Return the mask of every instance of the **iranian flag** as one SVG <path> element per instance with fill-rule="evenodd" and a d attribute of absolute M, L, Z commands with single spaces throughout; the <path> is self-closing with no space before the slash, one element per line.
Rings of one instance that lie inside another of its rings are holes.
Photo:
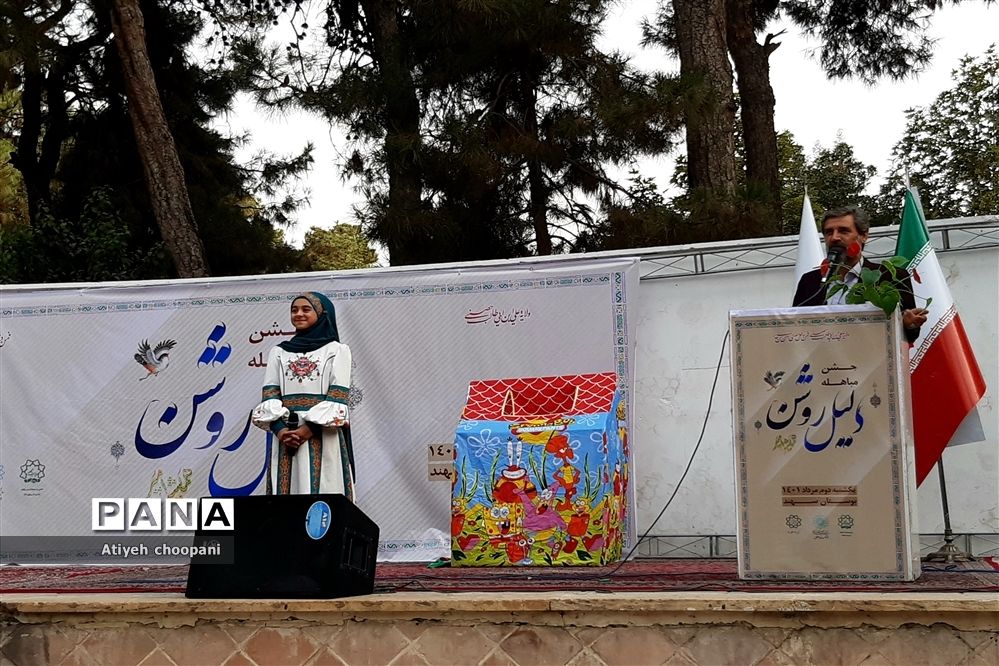
<path fill-rule="evenodd" d="M 958 427 L 984 394 L 986 386 L 932 245 L 915 188 L 910 188 L 906 193 L 896 253 L 909 259 L 907 268 L 910 273 L 917 307 L 925 307 L 926 299 L 932 298 L 928 318 L 911 350 L 910 361 L 917 484 L 921 483 L 939 459 Z"/>

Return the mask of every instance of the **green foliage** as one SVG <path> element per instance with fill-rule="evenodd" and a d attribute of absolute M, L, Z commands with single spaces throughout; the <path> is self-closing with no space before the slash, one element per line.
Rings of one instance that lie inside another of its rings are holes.
<path fill-rule="evenodd" d="M 778 157 L 778 167 L 783 198 L 783 217 L 781 225 L 783 233 L 797 233 L 805 192 L 808 183 L 808 160 L 802 146 L 796 142 L 794 135 L 789 131 L 784 130 L 777 134 Z M 818 217 L 822 212 L 816 208 L 809 189 L 814 214 Z"/>
<path fill-rule="evenodd" d="M 0 227 L 5 227 L 9 225 L 22 225 L 28 223 L 28 212 L 27 197 L 21 175 L 10 163 L 9 157 L 14 145 L 5 139 L 0 138 Z"/>
<path fill-rule="evenodd" d="M 640 175 L 636 169 L 632 168 L 629 177 L 631 197 L 629 201 L 608 201 L 603 208 L 605 215 L 603 220 L 581 234 L 576 248 L 583 251 L 609 250 L 670 245 L 680 242 L 686 226 L 686 217 L 673 203 L 667 201 L 651 179 Z"/>
<path fill-rule="evenodd" d="M 137 250 L 126 225 L 119 214 L 108 189 L 98 189 L 85 199 L 78 219 L 59 218 L 44 208 L 31 225 L 3 225 L 0 229 L 0 283 L 66 282 L 115 280 L 127 279 L 156 273 L 166 260 L 160 244 Z"/>
<path fill-rule="evenodd" d="M 365 201 L 357 215 L 368 235 L 390 248 L 407 247 L 406 261 L 425 262 L 498 258 L 532 254 L 550 238 L 552 252 L 564 252 L 579 247 L 579 235 L 598 223 L 593 200 L 614 203 L 630 194 L 608 174 L 608 164 L 628 164 L 637 154 L 656 154 L 668 148 L 680 125 L 677 85 L 672 77 L 641 74 L 619 56 L 596 48 L 609 1 L 575 0 L 554 3 L 531 0 L 500 0 L 484 3 L 457 3 L 447 0 L 403 4 L 391 17 L 399 31 L 392 42 L 380 42 L 367 11 L 382 11 L 377 3 L 344 2 L 327 4 L 324 48 L 267 48 L 261 42 L 240 44 L 236 51 L 242 70 L 251 74 L 261 102 L 281 108 L 297 106 L 347 124 L 353 145 L 344 166 L 345 174 L 358 180 Z M 389 72 L 388 64 L 403 66 L 411 76 L 418 96 L 419 134 L 402 132 L 392 117 L 407 100 L 398 72 Z M 419 206 L 400 221 L 394 207 L 403 188 L 419 189 Z M 400 164 L 412 167 L 400 178 Z"/>
<path fill-rule="evenodd" d="M 807 163 L 806 176 L 810 194 L 814 191 L 812 197 L 823 209 L 857 201 L 862 198 L 863 191 L 876 173 L 876 167 L 865 164 L 856 158 L 852 147 L 843 140 L 842 136 L 837 136 L 836 141 L 831 148 L 819 148 L 815 154 Z"/>
<path fill-rule="evenodd" d="M 839 135 L 832 147 L 816 146 L 812 155 L 806 155 L 791 133 L 785 131 L 778 134 L 778 151 L 782 190 L 785 194 L 783 229 L 784 233 L 796 233 L 799 227 L 803 199 L 806 186 L 816 219 L 820 219 L 823 211 L 829 208 L 854 204 L 859 205 L 869 212 L 877 203 L 869 196 L 863 193 L 876 173 L 876 168 L 864 163 L 855 156 L 854 149 Z"/>
<path fill-rule="evenodd" d="M 894 256 L 881 263 L 888 271 L 888 279 L 882 279 L 881 270 L 862 268 L 859 281 L 851 286 L 847 285 L 840 276 L 832 278 L 827 289 L 827 299 L 841 292 L 846 292 L 844 299 L 847 304 L 860 304 L 869 303 L 881 309 L 889 316 L 900 306 L 902 290 L 909 289 L 899 277 L 898 269 L 906 266 L 910 260 L 903 256 Z M 927 299 L 924 307 L 928 307 L 933 299 Z"/>
<path fill-rule="evenodd" d="M 927 33 L 931 13 L 944 4 L 941 0 L 880 0 L 876 2 L 858 2 L 854 0 L 783 0 L 780 4 L 782 13 L 803 29 L 806 34 L 818 39 L 821 44 L 819 51 L 820 63 L 830 78 L 858 77 L 871 85 L 881 78 L 901 79 L 921 70 L 931 60 L 934 41 Z"/>
<path fill-rule="evenodd" d="M 610 167 L 633 164 L 636 156 L 667 154 L 679 132 L 684 106 L 705 102 L 696 85 L 668 75 L 639 73 L 623 58 L 598 46 L 610 0 L 380 3 L 326 0 L 317 29 L 301 24 L 300 7 L 291 0 L 251 3 L 143 0 L 150 57 L 187 178 L 191 201 L 214 275 L 359 267 L 375 262 L 370 248 L 357 227 L 312 232 L 302 253 L 286 244 L 280 228 L 293 222 L 301 194 L 284 195 L 290 182 L 311 165 L 311 145 L 295 156 L 261 155 L 242 167 L 234 162 L 239 140 L 211 130 L 212 119 L 229 108 L 236 90 L 250 89 L 270 107 L 305 109 L 347 126 L 350 145 L 343 166 L 366 198 L 357 215 L 370 238 L 405 251 L 406 261 L 430 262 L 530 255 L 547 236 L 554 252 L 634 247 L 745 237 L 778 227 L 766 205 L 766 193 L 740 180 L 730 201 L 694 192 L 670 200 L 637 172 L 621 183 Z M 105 2 L 89 3 L 40 34 L 38 22 L 65 7 L 47 0 L 0 11 L 0 136 L 17 142 L 24 120 L 8 97 L 22 90 L 32 67 L 42 91 L 33 110 L 41 123 L 36 158 L 41 161 L 44 142 L 53 167 L 40 188 L 24 187 L 0 155 L 0 216 L 5 223 L 24 219 L 26 193 L 44 204 L 28 229 L 4 228 L 4 279 L 72 279 L 65 275 L 167 276 L 136 153 Z M 910 110 L 906 139 L 896 148 L 934 217 L 999 211 L 996 56 L 992 49 L 983 58 L 963 61 L 956 86 L 929 108 Z M 789 18 L 822 40 L 822 62 L 830 76 L 899 77 L 922 66 L 931 54 L 921 24 L 939 1 L 854 3 L 843 0 L 767 0 L 753 3 L 751 21 L 759 34 L 773 18 Z M 898 205 L 883 205 L 900 191 L 901 165 L 877 202 L 861 195 L 874 173 L 840 137 L 832 147 L 805 152 L 786 131 L 778 136 L 785 230 L 796 230 L 805 185 L 817 210 L 850 202 L 897 213 Z M 37 249 L 46 236 L 93 250 L 85 268 L 62 266 L 22 270 L 21 247 L 33 247 L 50 261 L 69 261 L 60 251 Z M 187 55 L 210 15 L 227 64 L 211 69 L 196 66 Z M 295 17 L 293 42 L 267 46 L 251 29 L 277 19 L 284 10 Z M 646 25 L 646 42 L 675 47 L 674 16 L 665 1 L 655 22 Z M 116 219 L 90 230 L 82 222 L 109 205 Z M 416 111 L 412 127 L 398 127 L 400 105 Z M 741 131 L 735 126 L 737 172 L 743 173 Z M 416 203 L 399 214 L 399 192 L 405 189 Z M 114 251 L 136 259 L 117 267 L 106 261 Z M 682 163 L 675 181 L 686 190 Z M 391 40 L 375 27 L 396 29 Z"/>
<path fill-rule="evenodd" d="M 73 245 L 70 234 L 79 234 L 77 246 L 95 242 L 80 222 L 92 214 L 94 196 L 111 203 L 129 256 L 150 257 L 150 261 L 127 262 L 118 270 L 98 265 L 77 272 L 72 266 L 53 266 L 28 280 L 71 279 L 73 275 L 105 276 L 109 279 L 172 276 L 172 265 L 154 258 L 161 256 L 159 232 L 150 206 L 127 107 L 119 56 L 110 35 L 109 6 L 101 2 L 64 17 L 52 3 L 30 3 L 10 13 L 12 29 L 7 43 L 0 37 L 0 55 L 12 58 L 15 85 L 41 87 L 43 95 L 23 93 L 25 107 L 17 123 L 0 123 L 19 140 L 30 127 L 38 126 L 33 147 L 30 135 L 17 167 L 33 179 L 28 184 L 29 199 L 38 203 L 30 234 L 41 239 L 58 226 L 56 236 Z M 241 81 L 230 68 L 205 69 L 193 62 L 188 51 L 204 25 L 201 16 L 186 3 L 142 1 L 149 55 L 162 101 L 186 176 L 190 200 L 213 275 L 250 274 L 294 270 L 300 254 L 275 234 L 275 226 L 289 224 L 301 198 L 293 194 L 270 204 L 295 176 L 311 165 L 311 146 L 291 157 L 260 155 L 245 165 L 237 164 L 234 154 L 242 138 L 226 137 L 211 127 L 215 115 L 228 110 Z M 50 17 L 45 35 L 32 26 L 42 17 Z M 53 261 L 64 255 L 53 253 Z"/>
<path fill-rule="evenodd" d="M 774 30 L 774 21 L 792 22 L 819 41 L 820 63 L 830 78 L 857 77 L 871 84 L 882 78 L 900 79 L 918 72 L 931 60 L 933 41 L 926 32 L 933 12 L 945 4 L 937 0 L 885 0 L 877 2 L 858 2 L 851 0 L 754 0 L 750 2 L 730 1 L 723 31 L 728 30 L 730 52 L 734 54 L 731 35 L 755 34 L 757 43 L 750 45 L 767 53 L 780 42 L 774 42 L 785 30 Z M 806 165 L 803 152 L 790 135 L 782 132 L 777 138 L 783 231 L 797 230 L 805 184 L 817 209 L 847 203 L 861 203 L 882 223 L 883 202 L 860 195 L 874 171 L 854 158 L 853 151 L 840 140 L 829 150 L 823 149 Z M 674 55 L 678 54 L 677 25 L 674 3 L 662 0 L 654 18 L 643 21 L 643 45 L 661 46 Z M 737 180 L 744 184 L 742 128 L 735 127 Z M 686 170 L 684 166 L 676 171 L 674 183 L 686 189 Z M 756 71 L 753 79 L 768 78 L 769 73 Z M 768 228 L 767 220 L 760 219 L 760 231 Z M 758 198 L 761 192 L 748 193 L 750 200 Z M 760 110 L 755 108 L 742 111 L 759 114 Z M 682 197 L 675 202 L 682 207 L 686 206 Z M 758 152 L 766 144 L 757 140 Z"/>
<path fill-rule="evenodd" d="M 11 76 L 13 69 L 11 65 L 12 55 L 10 51 L 0 51 L 0 140 L 9 142 L 10 138 L 15 136 L 19 132 L 21 111 L 20 106 L 20 92 L 12 88 L 7 88 L 14 82 Z M 6 70 L 7 76 L 2 73 Z M 14 143 L 10 143 L 11 149 Z"/>
<path fill-rule="evenodd" d="M 302 254 L 306 270 L 320 271 L 343 270 L 371 267 L 377 260 L 377 255 L 369 245 L 359 225 L 339 224 L 329 229 L 314 227 L 306 233 Z"/>
<path fill-rule="evenodd" d="M 906 131 L 893 150 L 893 167 L 880 192 L 884 223 L 897 223 L 907 170 L 912 184 L 917 187 L 927 216 L 934 219 L 999 214 L 999 53 L 994 45 L 979 57 L 964 57 L 953 73 L 954 86 L 940 94 L 930 106 L 909 109 L 906 113 Z"/>
<path fill-rule="evenodd" d="M 766 219 L 771 210 L 767 193 L 755 186 L 740 184 L 730 199 L 726 200 L 710 192 L 696 191 L 687 197 L 685 209 L 689 215 L 682 242 L 706 242 L 730 240 L 759 236 L 760 221 Z"/>
<path fill-rule="evenodd" d="M 556 254 L 580 247 L 579 235 L 597 224 L 596 213 L 587 198 L 608 202 L 634 196 L 609 176 L 606 165 L 630 161 L 637 154 L 666 150 L 679 126 L 680 111 L 677 82 L 669 77 L 644 75 L 634 70 L 621 57 L 597 49 L 596 40 L 608 4 L 604 2 L 543 3 L 509 0 L 485 8 L 468 5 L 455 18 L 461 29 L 450 35 L 450 51 L 433 59 L 446 86 L 432 92 L 430 110 L 443 132 L 428 132 L 432 138 L 424 152 L 427 189 L 437 216 L 461 220 L 466 230 L 477 220 L 487 220 L 499 233 L 475 232 L 468 246 L 484 246 L 489 236 L 507 244 L 506 256 L 540 251 L 539 224 Z"/>
<path fill-rule="evenodd" d="M 799 227 L 802 204 L 806 187 L 817 220 L 826 208 L 853 204 L 869 209 L 876 204 L 873 198 L 863 193 L 876 173 L 876 168 L 864 163 L 855 156 L 854 149 L 839 135 L 831 147 L 815 146 L 810 156 L 788 130 L 778 133 L 778 161 L 781 189 L 784 194 L 783 219 L 774 233 L 796 233 Z M 674 198 L 671 203 L 677 211 L 685 212 L 689 218 L 685 240 L 672 242 L 692 242 L 748 237 L 755 225 L 769 214 L 766 204 L 766 193 L 747 186 L 742 168 L 737 170 L 738 186 L 731 211 L 718 204 L 717 198 L 691 196 L 685 193 Z M 687 187 L 685 157 L 679 155 L 671 181 L 672 185 L 683 191 Z M 741 141 L 736 141 L 737 165 L 742 163 Z M 736 137 L 742 134 L 736 127 Z"/>

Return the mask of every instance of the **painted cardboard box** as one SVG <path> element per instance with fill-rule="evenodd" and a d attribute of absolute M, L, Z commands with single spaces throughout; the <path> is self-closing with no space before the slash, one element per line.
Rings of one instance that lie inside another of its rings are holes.
<path fill-rule="evenodd" d="M 630 468 L 625 404 L 618 390 L 615 372 L 576 375 L 472 381 L 455 437 L 455 472 L 452 489 L 451 533 L 453 566 L 568 565 L 601 565 L 621 559 Z"/>

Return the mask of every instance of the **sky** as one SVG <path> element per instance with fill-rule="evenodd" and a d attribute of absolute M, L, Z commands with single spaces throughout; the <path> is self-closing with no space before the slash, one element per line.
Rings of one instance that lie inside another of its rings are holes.
<path fill-rule="evenodd" d="M 886 174 L 891 164 L 891 149 L 904 133 L 906 108 L 930 105 L 938 94 L 953 86 L 952 72 L 964 55 L 978 56 L 999 39 L 999 4 L 969 3 L 946 7 L 933 15 L 927 34 L 938 40 L 931 64 L 923 73 L 901 82 L 883 81 L 872 87 L 857 81 L 829 81 L 812 55 L 818 44 L 805 38 L 795 26 L 779 24 L 772 27 L 772 32 L 787 27 L 787 32 L 780 37 L 781 46 L 770 56 L 771 77 L 776 99 L 775 124 L 778 131 L 790 130 L 809 155 L 817 143 L 830 148 L 839 133 L 854 148 L 857 158 Z M 299 247 L 306 232 L 313 226 L 327 228 L 339 222 L 356 223 L 351 207 L 361 201 L 351 182 L 342 182 L 338 164 L 347 145 L 342 128 L 330 126 L 320 118 L 299 113 L 279 114 L 258 110 L 249 98 L 241 97 L 230 114 L 218 121 L 222 131 L 251 132 L 252 138 L 237 157 L 245 159 L 260 149 L 287 155 L 297 152 L 310 140 L 315 144 L 313 167 L 298 185 L 309 192 L 310 204 L 299 209 L 297 224 L 284 232 L 288 240 Z M 668 59 L 660 49 L 641 49 L 641 19 L 654 16 L 658 0 L 623 0 L 608 19 L 601 47 L 628 53 L 639 68 L 678 71 L 678 62 Z M 675 155 L 640 161 L 639 168 L 642 175 L 654 178 L 661 188 L 667 190 Z"/>

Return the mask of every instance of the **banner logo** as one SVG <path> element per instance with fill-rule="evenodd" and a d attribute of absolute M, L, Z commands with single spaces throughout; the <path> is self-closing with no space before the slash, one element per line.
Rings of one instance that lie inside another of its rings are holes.
<path fill-rule="evenodd" d="M 27 483 L 40 483 L 45 476 L 45 465 L 41 464 L 39 459 L 28 459 L 20 468 L 20 478 Z"/>

